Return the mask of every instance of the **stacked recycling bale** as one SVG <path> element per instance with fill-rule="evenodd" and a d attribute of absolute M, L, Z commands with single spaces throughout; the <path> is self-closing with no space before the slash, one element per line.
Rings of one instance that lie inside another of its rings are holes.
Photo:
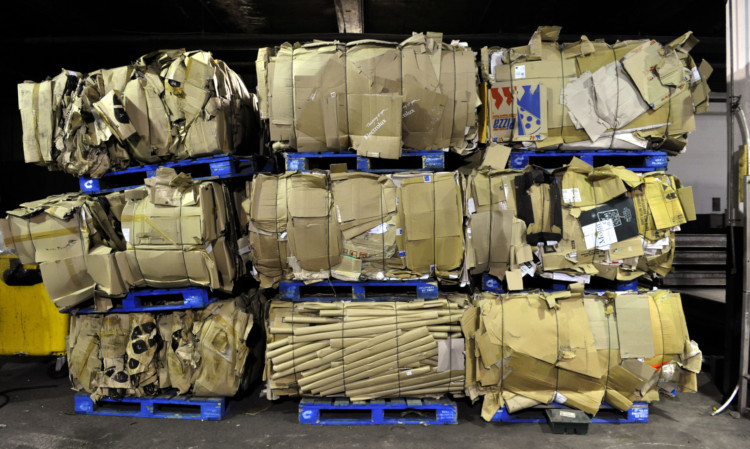
<path fill-rule="evenodd" d="M 403 148 L 419 150 L 451 149 L 463 155 L 475 151 L 479 134 L 477 108 L 480 102 L 477 92 L 476 54 L 464 43 L 443 43 L 441 33 L 415 33 L 400 44 L 374 40 L 364 40 L 347 43 L 318 41 L 302 45 L 285 43 L 277 48 L 260 48 L 256 64 L 261 118 L 266 122 L 274 148 L 282 151 L 293 149 L 300 152 L 346 151 L 353 147 L 360 155 L 378 158 L 399 159 Z"/>
<path fill-rule="evenodd" d="M 23 263 L 39 265 L 48 295 L 61 312 L 72 313 L 67 352 L 73 389 L 89 394 L 92 399 L 153 396 L 163 393 L 205 397 L 232 396 L 250 381 L 251 370 L 259 375 L 263 338 L 258 338 L 262 296 L 245 286 L 249 261 L 247 234 L 240 211 L 245 190 L 236 183 L 220 179 L 196 181 L 187 173 L 177 173 L 174 168 L 161 166 L 137 188 L 127 187 L 113 193 L 57 195 L 21 205 L 0 221 L 1 251 L 15 252 Z M 132 165 L 153 164 L 247 150 L 247 141 L 257 138 L 253 98 L 237 74 L 206 51 L 165 50 L 147 54 L 128 66 L 84 74 L 67 71 L 44 83 L 22 83 L 18 87 L 26 160 L 79 176 L 96 177 Z M 152 304 L 140 303 L 143 294 L 154 295 Z M 203 299 L 200 305 L 188 302 L 196 295 Z"/>
<path fill-rule="evenodd" d="M 100 69 L 87 74 L 66 70 L 49 80 L 38 83 L 28 81 L 18 85 L 19 108 L 22 118 L 25 161 L 80 176 L 99 178 L 105 173 L 145 163 L 157 163 L 222 153 L 246 152 L 257 131 L 251 117 L 257 114 L 254 99 L 239 76 L 222 61 L 214 58 L 209 51 L 160 50 L 140 57 L 134 63 L 112 69 Z"/>
<path fill-rule="evenodd" d="M 563 149 L 660 148 L 671 152 L 682 149 L 694 115 L 706 109 L 708 65 L 695 66 L 687 53 L 695 42 L 689 33 L 665 47 L 648 41 L 609 45 L 584 39 L 577 45 L 557 45 L 558 28 L 542 27 L 525 48 L 481 52 L 482 81 L 509 85 L 492 85 L 502 96 L 485 101 L 476 126 L 461 119 L 462 132 L 447 131 L 440 125 L 461 97 L 473 109 L 472 95 L 445 90 L 445 81 L 460 79 L 441 65 L 446 55 L 465 55 L 468 47 L 436 45 L 436 35 L 416 35 L 399 46 L 381 42 L 290 44 L 260 51 L 257 62 L 261 116 L 267 120 L 273 149 L 314 152 L 355 150 L 364 157 L 396 158 L 403 148 L 433 149 L 450 147 L 462 155 L 473 151 L 473 142 L 486 143 L 483 162 L 475 169 L 464 172 L 367 174 L 332 168 L 328 171 L 256 176 L 247 186 L 246 212 L 254 274 L 264 288 L 291 281 L 313 284 L 330 280 L 367 281 L 435 278 L 441 286 L 477 286 L 482 273 L 497 277 L 514 294 L 477 293 L 468 304 L 465 294 L 446 311 L 434 302 L 367 304 L 323 301 L 291 303 L 273 300 L 267 321 L 266 395 L 341 396 L 360 399 L 458 394 L 456 383 L 464 381 L 464 392 L 474 400 L 484 395 L 484 416 L 490 418 L 500 406 L 512 411 L 557 400 L 594 414 L 604 401 L 624 411 L 636 400 L 658 400 L 658 391 L 695 391 L 695 375 L 700 369 L 700 351 L 688 336 L 678 294 L 666 293 L 610 292 L 595 297 L 582 290 L 594 277 L 612 281 L 659 278 L 671 270 L 675 230 L 695 216 L 691 189 L 664 172 L 640 174 L 623 167 L 594 167 L 577 158 L 553 171 L 531 166 L 521 170 L 506 169 L 511 148 L 494 143 L 508 140 L 516 148 Z M 633 352 L 624 349 L 643 343 L 634 332 L 620 334 L 621 347 L 602 339 L 602 322 L 633 324 L 629 311 L 635 304 L 646 319 L 669 309 L 667 320 L 650 322 L 647 349 Z M 626 79 L 645 55 L 661 67 L 659 85 Z M 556 295 L 528 289 L 541 279 L 579 283 Z M 506 135 L 497 135 L 490 119 L 492 106 L 509 106 Z M 515 319 L 506 333 L 502 313 L 509 297 L 520 313 L 534 315 L 538 320 Z M 602 94 L 600 108 L 582 112 L 575 100 L 587 92 Z M 560 339 L 534 346 L 539 331 L 548 337 L 552 322 Z M 465 364 L 453 364 L 453 344 L 465 345 Z M 439 336 L 444 331 L 451 338 L 441 360 Z M 447 364 L 462 367 L 459 376 L 439 369 Z M 401 126 L 392 126 L 398 115 L 389 115 L 401 104 Z M 670 94 L 656 102 L 649 96 L 664 89 Z M 414 62 L 425 72 L 423 77 L 408 72 Z M 666 349 L 664 336 L 675 336 Z M 592 310 L 602 308 L 602 320 Z M 486 100 L 488 85 L 480 86 Z"/>
<path fill-rule="evenodd" d="M 481 69 L 485 110 L 481 117 L 487 122 L 488 141 L 507 142 L 516 148 L 544 150 L 659 149 L 675 154 L 685 150 L 688 134 L 695 129 L 694 115 L 707 112 L 709 91 L 707 80 L 713 70 L 706 60 L 697 65 L 688 52 L 699 42 L 689 31 L 666 45 L 648 39 L 619 42 L 611 45 L 601 40 L 591 41 L 584 35 L 579 42 L 558 43 L 560 27 L 548 26 L 538 28 L 526 46 L 510 48 L 486 47 L 481 50 Z"/>

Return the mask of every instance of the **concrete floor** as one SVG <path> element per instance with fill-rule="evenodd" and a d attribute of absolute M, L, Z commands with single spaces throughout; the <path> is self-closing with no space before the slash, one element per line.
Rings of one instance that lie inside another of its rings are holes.
<path fill-rule="evenodd" d="M 591 424 L 587 436 L 552 434 L 548 424 L 504 424 L 486 423 L 479 416 L 480 406 L 459 401 L 459 424 L 455 426 L 308 426 L 298 424 L 295 399 L 271 403 L 259 398 L 257 392 L 241 400 L 233 402 L 227 417 L 219 422 L 77 415 L 73 413 L 73 395 L 67 379 L 52 379 L 47 376 L 45 361 L 0 356 L 0 405 L 4 402 L 2 392 L 10 389 L 52 386 L 7 393 L 10 401 L 0 409 L 0 448 L 188 448 L 249 447 L 362 448 L 404 447 L 415 448 L 515 448 L 537 447 L 613 449 L 618 448 L 750 448 L 750 420 L 734 418 L 728 412 L 716 417 L 709 416 L 720 397 L 706 375 L 699 377 L 700 393 L 692 395 L 685 394 L 673 399 L 666 398 L 651 407 L 649 424 Z"/>

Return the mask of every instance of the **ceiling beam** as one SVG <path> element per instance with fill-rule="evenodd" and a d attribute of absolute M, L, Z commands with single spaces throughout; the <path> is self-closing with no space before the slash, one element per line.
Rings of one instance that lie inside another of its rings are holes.
<path fill-rule="evenodd" d="M 339 33 L 344 33 L 359 34 L 364 32 L 363 0 L 334 0 Z"/>

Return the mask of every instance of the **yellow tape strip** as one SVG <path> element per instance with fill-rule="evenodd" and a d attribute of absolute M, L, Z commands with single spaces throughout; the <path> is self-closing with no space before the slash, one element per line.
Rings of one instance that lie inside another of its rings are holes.
<path fill-rule="evenodd" d="M 8 241 L 13 242 L 11 241 L 19 242 L 32 240 L 36 240 L 48 238 L 52 238 L 79 233 L 78 227 L 73 228 L 64 228 L 52 231 L 48 231 L 40 232 L 19 236 L 11 237 L 11 239 L 5 238 L 4 241 L 7 247 Z"/>

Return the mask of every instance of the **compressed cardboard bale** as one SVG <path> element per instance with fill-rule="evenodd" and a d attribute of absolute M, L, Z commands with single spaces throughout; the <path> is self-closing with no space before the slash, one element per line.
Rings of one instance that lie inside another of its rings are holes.
<path fill-rule="evenodd" d="M 148 186 L 126 191 L 127 202 L 122 213 L 122 227 L 127 246 L 124 260 L 127 267 L 121 267 L 120 271 L 127 285 L 137 287 L 171 288 L 189 286 L 199 286 L 231 292 L 235 279 L 244 272 L 244 265 L 237 260 L 237 237 L 229 207 L 227 193 L 221 184 L 214 182 L 195 183 L 187 174 L 177 175 L 174 169 L 161 167 L 157 171 L 157 175 L 146 180 Z"/>
<path fill-rule="evenodd" d="M 118 221 L 108 206 L 109 201 L 104 198 L 97 199 L 75 193 L 52 196 L 41 200 L 21 204 L 19 208 L 7 212 L 6 218 L 0 220 L 0 233 L 3 237 L 4 245 L 17 254 L 22 263 L 39 264 L 45 286 L 51 299 L 60 310 L 66 310 L 92 298 L 97 284 L 87 269 L 91 262 L 90 257 L 99 258 L 98 254 L 105 254 L 124 249 L 124 242 L 121 233 L 117 230 Z M 119 290 L 119 281 L 107 280 L 107 272 L 111 273 L 112 265 L 97 266 L 97 279 L 106 281 L 105 289 Z M 118 195 L 113 195 L 109 197 L 115 202 Z M 107 263 L 104 259 L 98 258 L 98 262 Z"/>
<path fill-rule="evenodd" d="M 336 42 L 315 42 L 303 45 L 285 43 L 278 47 L 261 49 L 256 60 L 256 73 L 259 81 L 258 92 L 263 118 L 267 117 L 271 140 L 275 149 L 284 150 L 292 148 L 301 151 L 340 151 L 353 147 L 363 156 L 395 159 L 401 156 L 401 146 L 421 150 L 450 148 L 462 154 L 474 151 L 479 137 L 477 109 L 481 104 L 477 89 L 475 54 L 465 43 L 444 44 L 440 33 L 416 34 L 400 44 L 372 40 L 356 41 L 345 46 Z"/>
<path fill-rule="evenodd" d="M 180 311 L 152 313 L 106 314 L 73 315 L 71 319 L 71 338 L 67 341 L 71 366 L 70 377 L 74 390 L 89 393 L 92 399 L 153 396 L 163 390 L 176 389 L 178 393 L 198 397 L 234 396 L 247 377 L 246 368 L 250 347 L 249 337 L 254 321 L 250 296 L 242 296 L 234 299 L 216 301 L 200 311 Z"/>
<path fill-rule="evenodd" d="M 654 278 L 667 275 L 671 269 L 674 252 L 674 234 L 680 225 L 695 217 L 692 189 L 683 185 L 675 176 L 660 172 L 640 174 L 621 167 L 605 166 L 595 168 L 575 157 L 567 166 L 550 172 L 532 166 L 520 173 L 510 170 L 494 170 L 486 166 L 470 173 L 467 178 L 466 210 L 468 218 L 466 264 L 469 274 L 489 273 L 501 280 L 507 280 L 510 291 L 523 289 L 523 276 L 539 276 L 555 280 L 590 283 L 593 276 L 613 281 L 628 281 L 643 277 Z M 527 243 L 541 246 L 535 252 Z M 515 219 L 524 223 L 517 227 Z"/>
<path fill-rule="evenodd" d="M 466 341 L 467 365 L 475 368 L 466 372 L 467 395 L 473 398 L 485 395 L 482 416 L 488 420 L 504 405 L 511 412 L 542 403 L 554 402 L 579 409 L 593 415 L 598 412 L 602 399 L 619 410 L 627 410 L 637 398 L 658 397 L 659 390 L 670 392 L 678 387 L 683 391 L 693 391 L 692 384 L 700 354 L 697 344 L 689 340 L 679 295 L 667 291 L 610 293 L 601 296 L 583 295 L 581 285 L 577 283 L 569 291 L 550 293 L 503 294 L 480 293 L 475 297 L 474 304 L 464 313 L 461 324 Z"/>
<path fill-rule="evenodd" d="M 481 52 L 482 75 L 488 86 L 487 122 L 491 139 L 498 142 L 512 141 L 527 148 L 580 150 L 605 148 L 635 150 L 661 148 L 673 154 L 684 150 L 688 133 L 694 130 L 694 113 L 705 112 L 706 80 L 711 73 L 710 65 L 703 63 L 698 67 L 688 53 L 697 42 L 690 31 L 664 46 L 653 40 L 624 41 L 609 45 L 602 41 L 591 41 L 583 35 L 579 42 L 557 43 L 560 27 L 540 27 L 533 35 L 528 45 L 509 49 L 484 47 Z"/>
<path fill-rule="evenodd" d="M 467 299 L 466 295 L 454 295 L 430 301 L 395 301 L 371 303 L 333 302 L 313 302 L 297 303 L 278 301 L 272 301 L 266 325 L 267 331 L 266 364 L 264 376 L 268 386 L 267 395 L 272 398 L 287 395 L 320 396 L 345 396 L 355 400 L 361 400 L 391 397 L 433 397 L 450 393 L 459 394 L 463 389 L 464 370 L 463 345 L 459 325 Z"/>
<path fill-rule="evenodd" d="M 253 98 L 237 74 L 206 51 L 163 50 L 144 55 L 132 64 L 112 69 L 100 69 L 87 74 L 65 71 L 50 81 L 39 83 L 24 82 L 18 86 L 19 105 L 24 129 L 24 149 L 26 162 L 40 163 L 54 170 L 63 170 L 77 176 L 101 177 L 107 171 L 126 168 L 134 161 L 153 163 L 243 150 L 248 139 L 247 124 L 253 108 Z"/>

